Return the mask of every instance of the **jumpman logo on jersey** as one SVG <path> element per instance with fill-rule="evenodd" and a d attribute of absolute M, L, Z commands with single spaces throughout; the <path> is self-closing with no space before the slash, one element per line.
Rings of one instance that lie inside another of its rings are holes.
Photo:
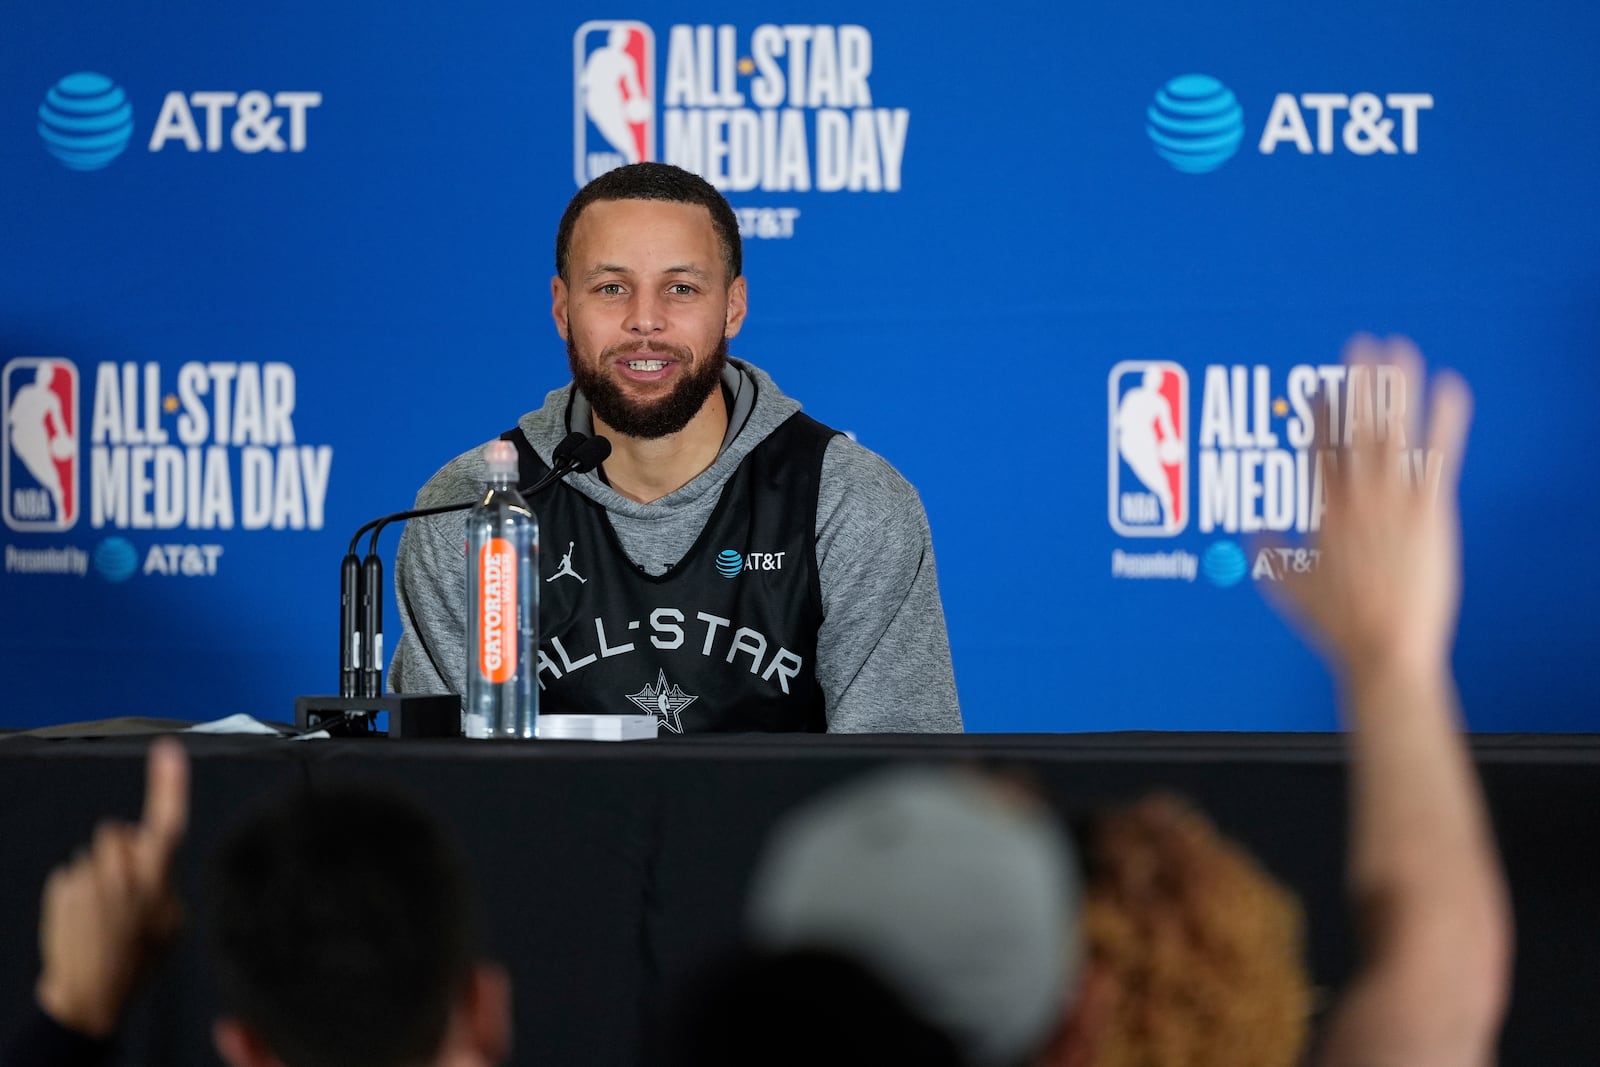
<path fill-rule="evenodd" d="M 556 579 L 563 576 L 570 576 L 576 578 L 582 583 L 586 584 L 586 580 L 573 569 L 571 561 L 575 542 L 569 542 L 569 547 L 567 552 L 562 558 L 556 572 L 546 579 L 547 583 L 552 582 Z"/>

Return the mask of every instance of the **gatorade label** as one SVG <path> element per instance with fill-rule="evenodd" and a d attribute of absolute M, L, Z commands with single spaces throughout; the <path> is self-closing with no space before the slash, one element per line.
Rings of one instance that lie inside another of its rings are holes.
<path fill-rule="evenodd" d="M 512 542 L 503 538 L 492 538 L 481 548 L 479 562 L 479 671 L 482 678 L 492 683 L 503 683 L 511 678 L 517 666 L 517 605 L 518 601 L 516 556 Z"/>

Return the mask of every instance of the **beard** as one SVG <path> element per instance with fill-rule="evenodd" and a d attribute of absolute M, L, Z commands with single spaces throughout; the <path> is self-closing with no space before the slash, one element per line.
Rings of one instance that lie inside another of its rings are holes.
<path fill-rule="evenodd" d="M 602 352 L 598 366 L 581 358 L 570 336 L 566 343 L 570 369 L 576 386 L 589 401 L 595 415 L 609 427 L 626 436 L 643 439 L 657 439 L 681 431 L 700 410 L 720 381 L 727 357 L 727 338 L 722 338 L 706 358 L 683 376 L 666 396 L 649 401 L 636 401 L 626 396 L 620 385 L 603 370 L 618 356 L 630 352 L 666 354 L 679 361 L 679 366 L 690 365 L 688 349 L 658 342 L 643 345 L 633 342 L 610 346 Z"/>

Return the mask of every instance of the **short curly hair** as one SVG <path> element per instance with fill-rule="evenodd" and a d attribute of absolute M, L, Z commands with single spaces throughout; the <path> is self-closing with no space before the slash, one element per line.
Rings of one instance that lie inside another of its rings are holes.
<path fill-rule="evenodd" d="M 1286 1067 L 1301 1062 L 1314 1000 L 1304 961 L 1304 917 L 1298 900 L 1239 845 L 1223 837 L 1209 820 L 1179 797 L 1157 795 L 1097 817 L 1086 841 L 1088 881 L 1083 917 L 1087 947 L 1098 970 L 1108 973 L 1113 988 L 1111 1018 L 1096 1053 L 1096 1067 L 1194 1067 L 1219 1063 L 1237 1067 Z"/>
<path fill-rule="evenodd" d="M 742 274 L 742 246 L 737 218 L 726 199 L 703 178 L 674 165 L 654 162 L 642 162 L 613 169 L 590 181 L 570 201 L 559 223 L 555 251 L 556 273 L 564 282 L 568 280 L 568 262 L 573 230 L 584 209 L 595 201 L 650 200 L 706 206 L 717 235 L 726 273 L 726 279 L 730 284 Z"/>

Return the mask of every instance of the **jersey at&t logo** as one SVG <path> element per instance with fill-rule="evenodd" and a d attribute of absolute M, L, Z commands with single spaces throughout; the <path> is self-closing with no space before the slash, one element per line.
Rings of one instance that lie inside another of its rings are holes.
<path fill-rule="evenodd" d="M 1188 379 L 1186 371 L 1176 363 L 1161 361 L 1123 361 L 1112 369 L 1109 380 L 1109 522 L 1115 531 L 1125 536 L 1170 536 L 1184 529 L 1189 520 L 1190 504 L 1189 481 Z"/>
<path fill-rule="evenodd" d="M 75 526 L 79 516 L 80 466 L 78 423 L 79 380 L 76 366 L 62 359 L 22 358 L 9 361 L 3 369 L 3 464 L 0 468 L 0 489 L 3 493 L 3 515 L 6 526 L 19 531 L 62 531 Z"/>
<path fill-rule="evenodd" d="M 787 551 L 742 553 L 732 549 L 724 549 L 718 553 L 714 561 L 716 569 L 724 578 L 734 579 L 747 570 L 752 571 L 780 571 L 784 569 L 784 561 Z"/>
<path fill-rule="evenodd" d="M 597 20 L 584 23 L 574 37 L 575 177 L 580 187 L 606 171 L 628 164 L 656 159 L 656 114 L 654 104 L 655 64 L 655 39 L 651 27 L 636 21 Z"/>

